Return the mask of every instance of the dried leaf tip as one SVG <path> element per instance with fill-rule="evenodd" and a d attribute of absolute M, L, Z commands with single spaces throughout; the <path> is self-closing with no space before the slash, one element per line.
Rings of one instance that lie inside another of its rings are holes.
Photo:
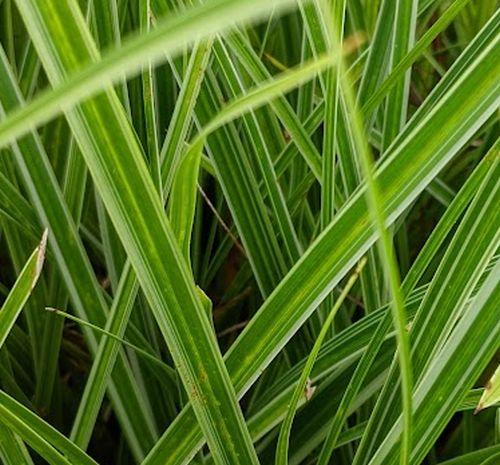
<path fill-rule="evenodd" d="M 34 276 L 32 282 L 31 289 L 32 291 L 35 286 L 42 270 L 45 257 L 46 248 L 48 235 L 48 229 L 45 229 L 42 236 L 41 241 L 37 248 L 37 258 Z"/>
<path fill-rule="evenodd" d="M 480 411 L 486 408 L 496 404 L 500 401 L 500 365 L 499 365 L 490 379 L 486 384 L 485 389 L 474 412 L 474 415 Z"/>
<path fill-rule="evenodd" d="M 306 400 L 307 401 L 309 401 L 312 397 L 316 389 L 316 386 L 313 386 L 310 378 L 308 378 L 306 382 L 306 384 L 304 392 Z"/>

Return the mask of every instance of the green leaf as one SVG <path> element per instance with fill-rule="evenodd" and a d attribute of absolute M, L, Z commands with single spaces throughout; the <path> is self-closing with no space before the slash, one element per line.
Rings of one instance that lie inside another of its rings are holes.
<path fill-rule="evenodd" d="M 327 84 L 320 79 L 326 99 L 325 110 L 325 120 L 327 127 L 324 151 L 333 156 L 332 150 L 336 150 L 338 159 L 339 170 L 346 197 L 351 196 L 361 182 L 363 175 L 353 132 L 350 110 L 347 106 L 341 83 L 342 74 L 347 73 L 339 66 L 333 79 L 329 74 Z M 303 15 L 312 49 L 315 55 L 321 54 L 328 49 L 339 50 L 344 27 L 340 10 L 341 5 L 337 1 L 331 14 L 332 20 L 325 20 L 323 16 L 329 17 L 327 2 L 323 2 L 326 14 L 322 14 L 320 7 L 320 2 L 311 2 L 302 9 Z M 373 311 L 381 305 L 381 292 L 375 255 L 372 250 L 368 254 L 368 262 L 361 279 L 365 307 L 368 312 Z M 322 201 L 328 203 L 323 208 L 323 229 L 332 218 L 333 209 L 335 205 L 333 193 L 327 195 L 333 197 L 327 201 L 326 192 L 335 188 L 335 183 L 331 186 L 322 186 L 323 192 Z M 336 108 L 335 122 L 330 121 L 333 117 L 333 109 L 328 107 L 333 103 L 328 101 L 328 93 L 332 92 L 331 86 L 339 87 L 336 92 L 338 101 Z M 323 168 L 330 171 L 323 176 L 331 176 L 333 171 L 332 161 L 323 156 L 324 164 Z M 332 144 L 333 133 L 329 135 L 328 126 L 335 131 L 335 145 L 329 148 L 328 144 Z M 342 205 L 343 201 L 339 201 L 337 205 Z"/>
<path fill-rule="evenodd" d="M 212 42 L 211 38 L 205 41 L 195 44 L 191 53 L 190 61 L 183 80 L 182 85 L 161 151 L 160 155 L 162 176 L 162 182 L 164 186 L 164 192 L 168 193 L 171 187 L 176 169 L 183 151 L 183 142 L 185 141 L 201 85 L 211 52 Z"/>
<path fill-rule="evenodd" d="M 3 215 L 11 220 L 16 222 L 16 225 L 22 227 L 29 236 L 34 237 L 38 237 L 39 228 L 38 221 L 35 213 L 25 198 L 21 196 L 16 187 L 0 172 L 0 209 Z"/>
<path fill-rule="evenodd" d="M 301 247 L 286 204 L 284 195 L 274 170 L 269 137 L 269 130 L 259 115 L 268 114 L 264 108 L 259 112 L 245 110 L 242 114 L 243 127 L 248 138 L 254 154 L 253 158 L 243 151 L 239 158 L 248 160 L 248 165 L 251 167 L 255 160 L 258 166 L 255 181 L 236 164 L 242 181 L 247 177 L 251 183 L 250 188 L 253 192 L 253 200 L 248 198 L 247 203 L 252 203 L 251 209 L 258 210 L 263 205 L 267 196 L 271 205 L 271 218 L 277 226 L 275 236 L 280 235 L 283 246 L 271 246 L 269 252 L 272 256 L 276 256 L 275 262 L 279 264 L 275 274 L 281 278 L 286 270 L 293 265 L 300 255 Z M 230 52 L 222 41 L 218 41 L 215 45 L 215 56 L 224 76 L 226 84 L 235 99 L 247 92 L 239 70 L 232 62 Z M 277 282 L 262 285 L 264 296 L 268 295 Z M 258 193 L 257 180 L 260 175 L 262 179 L 262 202 Z M 254 264 L 256 278 L 265 273 Z M 249 258 L 253 261 L 256 250 L 248 249 Z M 244 229 L 241 233 L 242 239 L 249 234 Z M 220 169 L 222 179 L 227 177 L 222 175 L 227 170 Z M 268 243 L 273 245 L 273 237 L 269 237 Z M 238 210 L 234 210 L 235 219 L 239 216 Z M 261 212 L 263 218 L 265 222 L 265 212 Z M 232 195 L 228 190 L 227 197 Z M 268 95 L 269 101 L 273 95 Z M 251 88 L 248 92 L 252 92 Z"/>
<path fill-rule="evenodd" d="M 468 209 L 447 250 L 413 321 L 411 327 L 412 360 L 415 380 L 418 385 L 427 368 L 434 360 L 448 338 L 459 318 L 461 318 L 470 296 L 483 271 L 499 245 L 498 227 L 500 220 L 496 207 L 500 192 L 497 185 L 499 169 L 498 156 L 487 162 L 492 164 L 492 168 L 483 179 L 474 199 Z M 397 416 L 397 412 L 387 410 L 386 406 L 393 402 L 397 402 L 397 391 L 393 388 L 398 385 L 397 376 L 393 367 L 369 423 L 369 431 L 373 432 L 366 437 L 371 439 L 363 443 L 358 451 L 358 460 L 369 462 L 373 449 L 383 442 Z"/>
<path fill-rule="evenodd" d="M 191 236 L 195 213 L 198 182 L 200 162 L 204 139 L 201 138 L 196 142 L 192 144 L 184 155 L 177 168 L 174 179 L 170 196 L 169 205 L 169 217 L 173 233 L 176 238 L 184 257 L 186 263 L 191 264 L 190 252 Z"/>
<path fill-rule="evenodd" d="M 317 180 L 321 178 L 321 158 L 317 150 L 287 100 L 282 97 L 277 99 L 273 102 L 273 108 L 284 125 Z M 258 82 L 269 79 L 269 73 L 256 54 L 248 44 L 241 32 L 236 32 L 226 39 L 229 47 L 235 54 L 254 81 Z"/>
<path fill-rule="evenodd" d="M 344 287 L 339 297 L 330 311 L 324 323 L 305 364 L 299 380 L 292 395 L 287 413 L 284 419 L 280 430 L 276 452 L 275 465 L 284 465 L 288 464 L 288 446 L 293 419 L 301 397 L 305 396 L 307 401 L 313 394 L 313 392 L 308 392 L 307 382 L 311 374 L 312 369 L 324 340 L 327 335 L 334 318 L 358 277 L 363 267 L 366 263 L 366 259 L 362 259 Z"/>
<path fill-rule="evenodd" d="M 391 45 L 389 50 L 388 63 L 389 70 L 402 60 L 413 46 L 416 30 L 416 20 L 419 0 L 402 0 L 396 4 L 394 18 L 394 24 L 392 32 Z M 383 133 L 382 138 L 382 150 L 389 146 L 405 124 L 407 119 L 409 90 L 411 73 L 411 69 L 406 72 L 404 76 L 397 81 L 391 90 L 387 98 L 385 107 Z M 386 21 L 383 16 L 380 21 Z"/>
<path fill-rule="evenodd" d="M 25 446 L 20 439 L 13 434 L 7 427 L 0 423 L 0 458 L 5 465 L 33 465 L 31 458 Z"/>
<path fill-rule="evenodd" d="M 47 154 L 37 134 L 31 133 L 13 146 L 14 158 L 30 198 L 32 204 L 37 206 L 36 213 L 41 224 L 45 225 L 50 231 L 48 242 L 75 309 L 81 317 L 104 327 L 105 317 L 108 309 L 86 253 L 53 171 Z M 142 458 L 152 444 L 155 434 L 155 428 L 136 383 L 122 353 L 113 374 L 113 381 L 109 386 L 112 399 L 132 449 L 137 458 Z M 2 111 L 24 104 L 4 54 L 0 49 L 0 102 Z M 92 352 L 97 350 L 98 341 L 94 334 L 86 330 L 86 340 Z M 134 422 L 129 420 L 127 416 L 134 417 Z"/>
<path fill-rule="evenodd" d="M 102 338 L 96 353 L 79 405 L 70 435 L 71 440 L 79 447 L 85 450 L 90 440 L 101 404 L 109 375 L 118 355 L 120 346 L 117 342 L 107 338 Z M 127 264 L 124 269 L 121 280 L 106 323 L 106 331 L 119 337 L 123 336 L 131 312 L 138 288 L 135 276 L 130 270 L 131 265 Z"/>
<path fill-rule="evenodd" d="M 97 465 L 97 463 L 77 447 L 58 431 L 22 405 L 2 391 L 0 391 L 0 414 L 2 422 L 15 432 L 35 450 L 51 465 Z"/>
<path fill-rule="evenodd" d="M 500 451 L 500 445 L 497 445 L 466 454 L 451 459 L 444 462 L 440 462 L 439 465 L 474 465 L 478 464 L 485 465 L 488 460 L 492 458 L 498 458 Z"/>
<path fill-rule="evenodd" d="M 21 109 L 0 125 L 0 147 L 28 132 L 32 128 L 44 123 L 63 111 L 69 110 L 79 102 L 97 93 L 111 84 L 121 80 L 124 75 L 130 76 L 138 72 L 144 65 L 157 63 L 165 59 L 166 54 L 174 55 L 182 50 L 183 46 L 192 43 L 195 38 L 199 39 L 225 30 L 239 22 L 258 19 L 273 9 L 283 9 L 294 2 L 290 0 L 257 0 L 251 3 L 240 0 L 211 0 L 171 18 L 165 20 L 147 34 L 141 34 L 124 42 L 123 46 L 111 51 L 101 60 L 97 60 L 82 69 L 80 64 L 78 71 L 74 69 L 70 80 L 58 82 L 58 86 Z M 92 46 L 93 57 L 99 56 L 97 50 Z M 88 59 L 81 63 L 89 63 Z"/>
<path fill-rule="evenodd" d="M 366 100 L 362 106 L 362 110 L 366 117 L 380 104 L 383 98 L 392 87 L 406 72 L 432 42 L 439 33 L 443 31 L 461 10 L 470 0 L 455 0 L 449 7 L 423 35 L 419 39 L 411 49 L 393 68 L 390 73 L 386 78 L 378 87 Z"/>
<path fill-rule="evenodd" d="M 498 339 L 500 335 L 500 326 L 494 310 L 500 296 L 500 284 L 497 277 L 500 269 L 497 265 L 490 273 L 471 305 L 470 312 L 460 320 L 439 354 L 432 362 L 414 393 L 415 438 L 419 438 L 413 445 L 411 463 L 420 463 L 438 434 L 452 415 L 452 410 L 465 395 L 498 348 Z M 370 464 L 395 463 L 394 450 L 401 431 L 401 422 L 399 419 L 385 439 L 383 444 L 370 459 Z"/>
<path fill-rule="evenodd" d="M 50 312 L 64 317 L 89 328 L 121 344 L 122 344 L 135 351 L 138 355 L 142 357 L 152 364 L 153 364 L 155 368 L 160 368 L 172 382 L 176 379 L 176 371 L 149 351 L 141 348 L 123 339 L 116 334 L 105 329 L 99 327 L 83 320 L 70 314 L 51 307 L 47 307 L 46 310 Z M 117 319 L 114 317 L 109 319 L 112 322 Z M 113 326 L 111 322 L 109 326 Z M 126 296 L 126 293 L 122 294 Z"/>
<path fill-rule="evenodd" d="M 496 445 L 467 454 L 462 455 L 457 457 L 440 463 L 439 465 L 475 465 L 477 464 L 486 465 L 484 462 L 491 458 L 498 457 L 500 453 L 500 445 Z"/>
<path fill-rule="evenodd" d="M 402 405 L 404 420 L 404 428 L 401 449 L 401 465 L 408 464 L 412 435 L 412 410 L 411 401 L 413 379 L 409 340 L 407 333 L 403 296 L 401 289 L 399 270 L 392 241 L 386 226 L 385 207 L 379 184 L 373 173 L 373 156 L 363 132 L 363 124 L 357 109 L 355 99 L 349 83 L 341 72 L 341 87 L 344 93 L 347 107 L 351 115 L 351 125 L 354 139 L 364 175 L 366 180 L 366 197 L 372 220 L 378 232 L 380 257 L 389 286 L 392 301 L 391 306 L 397 342 L 397 351 L 401 376 Z M 402 95 L 398 95 L 394 100 L 402 99 Z M 404 37 L 404 41 L 410 42 L 409 37 Z M 403 95 L 405 85 L 399 91 Z M 402 2 L 400 6 L 408 5 L 407 2 Z M 401 114 L 406 112 L 398 109 Z M 397 132 L 391 127 L 390 131 Z M 394 107 L 389 111 L 396 111 Z M 341 46 L 334 43 L 333 46 Z M 403 17 L 405 12 L 403 7 Z"/>
<path fill-rule="evenodd" d="M 67 113 L 68 120 L 90 172 L 127 253 L 161 331 L 169 347 L 197 416 L 211 449 L 219 463 L 257 463 L 258 461 L 218 347 L 187 266 L 163 211 L 162 204 L 144 162 L 141 149 L 114 92 L 110 89 L 95 98 L 82 103 L 76 110 Z M 97 54 L 81 14 L 67 2 L 50 2 L 34 0 L 29 2 L 19 2 L 18 7 L 34 41 L 45 69 L 52 83 L 60 83 L 74 70 L 76 64 L 96 60 Z M 61 30 L 57 24 L 65 24 Z"/>
<path fill-rule="evenodd" d="M 243 113 L 256 108 L 272 100 L 276 97 L 305 82 L 338 60 L 337 53 L 320 57 L 308 63 L 303 64 L 295 69 L 284 72 L 279 76 L 260 84 L 250 91 L 228 103 L 200 132 L 197 138 L 205 137 L 216 129 L 238 117 Z"/>
<path fill-rule="evenodd" d="M 45 256 L 45 251 L 47 239 L 48 231 L 46 230 L 39 245 L 29 258 L 10 292 L 0 310 L 0 347 L 2 347 L 37 282 L 41 272 Z"/>
<path fill-rule="evenodd" d="M 500 409 L 473 414 L 485 392 L 484 385 L 497 366 L 499 237 L 498 136 L 500 11 L 494 0 L 270 0 L 143 0 L 0 0 L 0 295 L 6 298 L 45 228 L 49 230 L 44 274 L 21 310 L 10 315 L 0 352 L 0 462 L 9 465 L 43 463 L 69 464 L 89 460 L 122 464 L 160 465 L 258 463 L 381 465 L 443 463 L 496 465 L 500 453 L 493 447 L 500 437 Z M 333 318 L 329 313 L 348 280 L 348 273 L 363 257 L 368 263 Z M 397 341 L 407 336 L 412 347 L 408 355 Z M 399 296 L 395 321 L 393 295 Z M 385 245 L 379 259 L 375 246 Z"/>
<path fill-rule="evenodd" d="M 436 93 L 443 91 L 441 98 L 433 104 L 433 110 L 422 117 L 417 113 L 413 118 L 421 118 L 416 128 L 401 133 L 375 174 L 381 189 L 386 216 L 390 224 L 409 205 L 496 109 L 499 97 L 499 89 L 494 77 L 500 70 L 500 65 L 496 59 L 499 47 L 495 32 L 498 27 L 494 17 L 471 46 L 472 51 L 477 44 L 486 44 L 480 53 L 463 54 L 449 74 L 455 84 L 449 87 L 446 76 L 436 89 Z M 263 305 L 226 355 L 226 363 L 237 392 L 241 395 L 251 386 L 260 372 L 274 357 L 348 270 L 375 241 L 376 235 L 370 225 L 370 218 L 364 198 L 364 189 L 360 189 L 341 210 L 333 221 L 316 240 Z M 185 409 L 163 436 L 145 460 L 145 464 L 179 463 L 191 456 L 201 445 L 202 438 L 194 426 L 195 419 L 190 409 Z M 455 80 L 454 69 L 460 69 L 468 62 L 468 69 Z"/>

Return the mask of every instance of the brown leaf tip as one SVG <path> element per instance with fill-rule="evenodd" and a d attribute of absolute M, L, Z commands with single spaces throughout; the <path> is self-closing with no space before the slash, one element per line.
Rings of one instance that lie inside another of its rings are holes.
<path fill-rule="evenodd" d="M 37 249 L 37 259 L 34 278 L 33 277 L 31 289 L 32 291 L 35 286 L 41 273 L 45 257 L 46 248 L 48 235 L 48 229 L 45 229 L 42 236 L 41 241 Z"/>
<path fill-rule="evenodd" d="M 306 382 L 306 384 L 304 392 L 306 400 L 307 401 L 309 401 L 312 397 L 317 387 L 313 386 L 312 387 L 312 383 L 311 379 L 308 378 Z"/>
<path fill-rule="evenodd" d="M 480 401 L 473 413 L 473 415 L 475 415 L 480 412 L 484 408 L 484 404 Z"/>

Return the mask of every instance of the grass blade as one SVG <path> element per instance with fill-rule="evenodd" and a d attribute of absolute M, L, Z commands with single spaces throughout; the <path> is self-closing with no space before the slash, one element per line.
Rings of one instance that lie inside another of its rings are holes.
<path fill-rule="evenodd" d="M 100 343 L 80 401 L 79 407 L 73 424 L 70 436 L 71 441 L 84 450 L 86 449 L 91 437 L 107 383 L 105 381 L 109 378 L 120 348 L 119 344 L 110 344 L 108 338 L 102 338 Z M 130 265 L 126 265 L 117 292 L 117 296 L 113 302 L 107 321 L 106 328 L 107 332 L 121 336 L 125 331 L 127 322 L 131 312 L 138 288 L 134 274 L 129 272 Z"/>
<path fill-rule="evenodd" d="M 94 273 L 58 184 L 46 153 L 38 135 L 33 133 L 19 141 L 13 148 L 16 162 L 33 205 L 37 206 L 36 212 L 41 224 L 46 225 L 51 232 L 48 238 L 49 245 L 64 280 L 74 307 L 80 316 L 104 327 L 105 316 L 108 310 Z M 113 383 L 109 386 L 114 405 L 123 424 L 132 449 L 138 458 L 142 458 L 151 445 L 155 434 L 155 427 L 148 415 L 148 410 L 134 382 L 129 368 L 122 354 L 113 374 Z M 2 83 L 0 95 L 2 110 L 13 108 L 23 103 L 4 54 L 0 50 L 0 79 Z M 91 351 L 96 350 L 98 343 L 95 335 L 87 331 L 86 336 Z M 134 418 L 134 423 L 125 418 L 129 415 Z"/>
<path fill-rule="evenodd" d="M 12 328 L 16 320 L 23 308 L 38 280 L 44 262 L 47 237 L 47 231 L 45 231 L 40 244 L 30 257 L 5 301 L 0 311 L 0 347 L 2 347 Z"/>
<path fill-rule="evenodd" d="M 0 423 L 0 458 L 5 465 L 33 465 L 31 458 L 25 446 L 20 439 L 13 434 L 7 427 Z"/>
<path fill-rule="evenodd" d="M 276 12 L 280 8 L 292 4 L 292 0 L 257 0 L 251 4 L 240 0 L 211 0 L 191 9 L 187 12 L 160 24 L 148 34 L 140 35 L 125 42 L 122 47 L 110 52 L 106 57 L 73 74 L 70 80 L 59 82 L 56 88 L 19 110 L 0 126 L 0 145 L 11 142 L 31 129 L 49 120 L 58 114 L 71 108 L 82 100 L 90 97 L 110 85 L 122 79 L 124 75 L 130 76 L 140 71 L 141 67 L 149 63 L 154 64 L 164 59 L 167 53 L 172 55 L 181 50 L 184 45 L 192 43 L 194 38 L 200 39 L 225 30 L 238 22 L 260 18 L 273 8 Z M 98 53 L 94 48 L 93 53 Z"/>
<path fill-rule="evenodd" d="M 496 183 L 498 176 L 498 160 L 491 160 L 492 165 L 487 177 L 483 178 L 476 196 L 470 206 L 442 260 L 425 297 L 412 323 L 411 337 L 412 347 L 412 357 L 415 380 L 417 384 L 448 338 L 455 324 L 460 317 L 474 287 L 488 262 L 498 246 L 498 215 L 495 210 L 498 194 Z M 368 462 L 371 454 L 370 449 L 379 445 L 395 420 L 396 415 L 387 409 L 389 399 L 394 402 L 397 397 L 394 387 L 397 383 L 397 376 L 393 368 L 370 421 L 370 430 L 377 431 L 369 434 L 359 450 L 359 459 Z M 456 283 L 456 287 L 450 288 L 448 283 Z M 486 240 L 476 242 L 482 236 Z M 483 224 L 488 217 L 488 225 Z"/>
<path fill-rule="evenodd" d="M 376 235 L 369 226 L 370 219 L 364 197 L 364 191 L 360 190 L 351 198 L 334 220 L 317 239 L 265 303 L 226 355 L 226 363 L 237 392 L 243 394 L 255 380 L 262 368 L 266 366 L 346 272 L 375 241 Z M 391 223 L 439 172 L 469 138 L 495 110 L 499 97 L 498 85 L 493 78 L 499 65 L 495 59 L 499 45 L 494 33 L 496 26 L 494 18 L 471 45 L 489 43 L 486 48 L 472 56 L 465 54 L 454 65 L 459 69 L 466 61 L 471 67 L 459 77 L 459 84 L 448 87 L 446 76 L 435 92 L 447 89 L 435 107 L 421 119 L 417 129 L 402 132 L 377 170 L 376 176 L 382 192 L 386 216 Z M 200 446 L 201 437 L 194 427 L 194 417 L 188 408 L 180 415 L 147 457 L 145 464 L 180 463 Z M 451 111 L 456 117 L 451 121 L 448 117 Z M 339 246 L 338 237 L 344 238 Z M 413 118 L 421 118 L 418 113 Z M 170 450 L 168 455 L 163 450 Z"/>
<path fill-rule="evenodd" d="M 299 401 L 306 391 L 307 398 L 307 380 L 309 379 L 313 366 L 324 340 L 327 335 L 334 318 L 336 314 L 358 277 L 362 269 L 366 262 L 365 258 L 358 265 L 346 284 L 340 296 L 339 296 L 325 321 L 308 358 L 292 396 L 287 413 L 281 427 L 276 452 L 275 465 L 288 465 L 288 446 L 293 419 L 298 406 Z"/>
<path fill-rule="evenodd" d="M 30 445 L 35 450 L 52 465 L 96 465 L 96 462 L 88 456 L 64 436 L 47 423 L 42 420 L 36 415 L 2 391 L 0 391 L 0 409 L 2 422 L 14 431 Z"/>
<path fill-rule="evenodd" d="M 169 217 L 173 233 L 177 240 L 186 262 L 191 269 L 191 260 L 190 256 L 191 244 L 191 237 L 195 212 L 199 170 L 204 139 L 200 138 L 197 142 L 193 143 L 181 161 L 176 171 L 171 193 L 169 204 Z"/>
<path fill-rule="evenodd" d="M 171 351 L 197 416 L 211 449 L 219 463 L 257 463 L 257 458 L 209 323 L 186 264 L 163 212 L 162 206 L 143 161 L 141 150 L 113 91 L 109 90 L 94 99 L 84 103 L 66 115 L 86 162 L 129 257 L 163 335 Z M 40 58 L 53 84 L 60 83 L 69 75 L 77 62 L 88 62 L 97 58 L 89 33 L 79 12 L 67 2 L 40 2 L 36 0 L 17 4 L 37 46 Z M 64 30 L 57 28 L 58 23 L 66 24 Z M 58 43 L 55 50 L 50 43 Z M 52 41 L 47 40 L 47 31 Z"/>
<path fill-rule="evenodd" d="M 415 436 L 418 440 L 413 447 L 411 463 L 419 463 L 427 452 L 431 444 L 431 438 L 435 437 L 450 416 L 450 405 L 455 406 L 464 397 L 466 390 L 470 388 L 479 374 L 498 348 L 498 338 L 500 334 L 500 326 L 494 310 L 500 291 L 497 274 L 500 270 L 496 267 L 485 282 L 471 307 L 471 312 L 459 322 L 440 353 L 433 361 L 414 394 L 415 424 Z M 400 422 L 399 420 L 382 445 L 368 462 L 373 465 L 380 463 L 394 463 L 394 447 L 396 438 L 400 435 Z M 467 344 L 467 349 L 464 354 L 463 344 Z M 456 356 L 459 351 L 461 356 Z"/>
<path fill-rule="evenodd" d="M 255 0 L 0 0 L 0 299 L 8 297 L 45 228 L 48 232 L 45 270 L 30 297 L 0 319 L 0 344 L 0 461 L 10 465 L 93 463 L 157 465 L 214 464 L 367 465 L 496 463 L 499 453 L 493 447 L 500 437 L 500 411 L 496 411 L 496 379 L 485 389 L 496 367 L 499 246 L 499 138 L 500 11 L 493 0 Z M 367 262 L 354 285 L 347 278 L 359 261 Z"/>
<path fill-rule="evenodd" d="M 412 411 L 411 400 L 413 379 L 409 340 L 406 325 L 406 317 L 404 309 L 403 295 L 401 291 L 399 271 L 391 238 L 386 228 L 386 218 L 384 212 L 384 204 L 379 185 L 373 174 L 373 161 L 371 152 L 363 135 L 362 124 L 356 112 L 355 102 L 348 83 L 344 82 L 343 87 L 348 107 L 351 111 L 352 119 L 351 120 L 356 142 L 367 185 L 366 193 L 368 205 L 379 235 L 380 259 L 383 264 L 391 292 L 393 321 L 396 332 L 399 364 L 401 376 L 402 404 L 404 420 L 404 429 L 401 450 L 401 464 L 404 465 L 408 463 L 411 446 L 412 430 Z"/>

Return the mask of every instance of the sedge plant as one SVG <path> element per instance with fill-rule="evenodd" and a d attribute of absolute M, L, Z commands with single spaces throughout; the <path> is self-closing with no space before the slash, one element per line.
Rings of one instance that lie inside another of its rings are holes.
<path fill-rule="evenodd" d="M 397 465 L 483 465 L 500 463 L 500 384 L 498 351 L 500 347 L 500 154 L 498 108 L 500 100 L 500 8 L 496 0 L 0 0 L 0 463 L 7 465 L 179 465 L 183 464 L 250 465 Z"/>

